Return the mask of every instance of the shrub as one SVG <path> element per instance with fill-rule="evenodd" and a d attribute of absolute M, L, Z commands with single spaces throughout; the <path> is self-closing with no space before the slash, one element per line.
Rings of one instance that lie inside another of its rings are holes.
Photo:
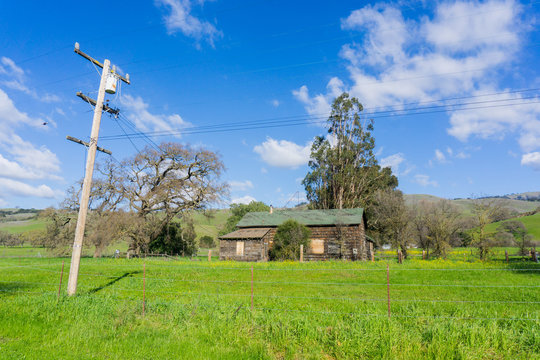
<path fill-rule="evenodd" d="M 274 238 L 273 246 L 269 253 L 270 260 L 295 260 L 299 259 L 300 245 L 304 245 L 304 249 L 308 247 L 310 242 L 309 238 L 310 234 L 310 230 L 305 226 L 296 221 L 291 219 L 286 221 L 277 228 Z"/>
<path fill-rule="evenodd" d="M 212 248 L 216 246 L 216 243 L 213 237 L 208 235 L 203 235 L 199 240 L 201 247 L 210 248 Z"/>
<path fill-rule="evenodd" d="M 148 248 L 150 252 L 154 253 L 175 255 L 180 254 L 189 256 L 197 252 L 197 244 L 195 239 L 195 235 L 189 225 L 185 225 L 183 229 L 181 223 L 173 222 L 164 227 L 160 234 L 150 242 Z"/>

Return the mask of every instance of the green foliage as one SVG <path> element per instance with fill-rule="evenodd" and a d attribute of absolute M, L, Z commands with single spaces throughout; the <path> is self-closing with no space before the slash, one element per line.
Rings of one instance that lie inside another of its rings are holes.
<path fill-rule="evenodd" d="M 299 259 L 300 249 L 300 245 L 303 245 L 305 250 L 308 249 L 310 242 L 309 238 L 310 234 L 310 230 L 305 226 L 295 220 L 291 219 L 286 221 L 277 228 L 272 248 L 270 249 L 269 256 L 271 260 L 295 260 Z"/>
<path fill-rule="evenodd" d="M 236 230 L 236 224 L 241 220 L 243 216 L 250 212 L 258 212 L 269 211 L 270 207 L 262 202 L 256 201 L 252 201 L 248 204 L 231 204 L 230 209 L 232 215 L 228 218 L 224 228 L 219 232 L 219 235 L 223 235 L 231 232 Z"/>
<path fill-rule="evenodd" d="M 0 246 L 4 246 L 9 247 L 18 246 L 22 245 L 23 242 L 20 236 L 3 231 L 0 231 Z"/>
<path fill-rule="evenodd" d="M 212 236 L 206 235 L 204 236 L 202 236 L 199 240 L 201 247 L 210 248 L 212 248 L 216 246 L 216 242 L 214 238 Z"/>
<path fill-rule="evenodd" d="M 147 249 L 152 253 L 158 254 L 181 255 L 185 255 L 190 256 L 197 253 L 198 247 L 195 239 L 196 235 L 193 227 L 193 223 L 189 222 L 182 226 L 179 222 L 173 222 L 164 226 L 163 230 L 159 233 L 157 237 L 150 242 Z"/>
<path fill-rule="evenodd" d="M 344 93 L 334 100 L 331 114 L 328 120 L 328 137 L 316 137 L 311 149 L 311 159 L 309 163 L 310 170 L 302 182 L 305 188 L 311 207 L 318 209 L 337 209 L 363 207 L 369 212 L 373 194 L 379 189 L 394 188 L 398 185 L 397 178 L 392 175 L 390 167 L 381 169 L 373 152 L 375 141 L 372 135 L 373 127 L 373 121 L 362 117 L 363 108 L 357 98 L 349 98 L 348 93 Z"/>

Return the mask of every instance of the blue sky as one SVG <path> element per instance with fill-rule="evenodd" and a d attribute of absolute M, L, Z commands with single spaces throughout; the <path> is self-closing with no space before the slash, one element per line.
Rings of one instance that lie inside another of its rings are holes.
<path fill-rule="evenodd" d="M 315 136 L 326 133 L 322 123 L 335 96 L 346 90 L 363 102 L 368 117 L 374 118 L 377 156 L 382 166 L 391 166 L 399 179 L 399 188 L 406 193 L 423 193 L 452 198 L 540 190 L 540 35 L 537 28 L 540 3 L 533 1 L 408 1 L 382 2 L 341 1 L 337 2 L 262 0 L 245 1 L 161 0 L 130 2 L 31 2 L 1 2 L 0 7 L 2 46 L 0 50 L 0 207 L 44 207 L 60 203 L 67 188 L 84 175 L 85 148 L 64 139 L 68 135 L 88 140 L 93 109 L 74 95 L 78 90 L 96 98 L 100 73 L 87 61 L 72 52 L 76 40 L 84 51 L 102 61 L 105 57 L 131 76 L 132 85 L 123 84 L 116 95 L 106 95 L 112 106 L 120 108 L 122 116 L 119 120 L 103 116 L 99 145 L 111 150 L 116 159 L 122 159 L 147 146 L 147 138 L 106 139 L 123 133 L 148 132 L 153 142 L 176 141 L 204 147 L 220 153 L 227 169 L 224 178 L 231 185 L 231 201 L 244 202 L 254 199 L 281 206 L 306 199 L 300 182 L 307 172 L 310 143 Z M 224 131 L 228 125 L 241 130 Z"/>

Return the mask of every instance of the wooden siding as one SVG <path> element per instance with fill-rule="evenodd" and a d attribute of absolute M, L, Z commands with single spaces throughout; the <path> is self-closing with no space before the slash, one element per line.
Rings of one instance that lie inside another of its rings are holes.
<path fill-rule="evenodd" d="M 304 257 L 305 261 L 312 261 L 332 259 L 361 260 L 370 260 L 373 247 L 369 246 L 370 242 L 366 241 L 363 223 L 359 225 L 339 226 L 308 226 L 311 231 L 310 239 L 319 242 L 323 248 L 322 254 L 306 249 Z M 276 228 L 271 228 L 261 239 L 255 240 L 245 240 L 244 249 L 244 256 L 236 256 L 236 240 L 220 240 L 220 259 L 225 260 L 250 261 L 268 261 L 268 251 L 272 246 Z"/>
<path fill-rule="evenodd" d="M 220 260 L 252 261 L 267 261 L 267 251 L 262 240 L 220 240 Z M 242 247 L 242 245 L 237 246 L 237 242 L 242 242 L 243 244 L 243 255 L 237 254 L 237 250 Z"/>

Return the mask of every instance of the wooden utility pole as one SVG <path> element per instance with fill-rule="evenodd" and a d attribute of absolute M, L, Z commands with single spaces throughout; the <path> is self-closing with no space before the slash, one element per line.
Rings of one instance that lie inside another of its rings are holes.
<path fill-rule="evenodd" d="M 76 293 L 81 254 L 90 194 L 98 139 L 106 87 L 108 77 L 111 76 L 110 61 L 106 58 L 103 64 L 80 51 L 78 42 L 75 45 L 75 52 L 103 69 L 101 76 L 100 84 L 97 99 L 95 104 L 93 120 L 90 141 L 88 148 L 88 154 L 84 181 L 82 191 L 73 247 L 71 263 L 68 284 L 68 295 L 73 295 Z M 129 77 L 123 78 L 113 73 L 113 75 L 129 84 Z"/>

